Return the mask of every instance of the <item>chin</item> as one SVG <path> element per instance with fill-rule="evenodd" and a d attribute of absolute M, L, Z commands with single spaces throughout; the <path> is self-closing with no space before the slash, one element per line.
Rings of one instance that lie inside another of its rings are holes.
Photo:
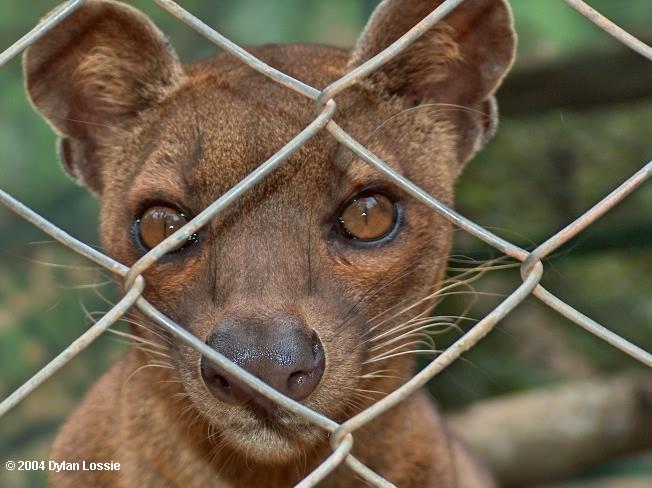
<path fill-rule="evenodd" d="M 320 444 L 327 443 L 327 435 L 319 428 L 291 413 L 283 411 L 279 408 L 271 412 L 252 409 L 247 407 L 229 407 L 228 412 L 220 412 L 221 408 L 216 410 L 210 422 L 219 434 L 220 441 L 250 461 L 259 462 L 265 464 L 287 464 L 305 458 L 306 452 L 316 449 Z"/>

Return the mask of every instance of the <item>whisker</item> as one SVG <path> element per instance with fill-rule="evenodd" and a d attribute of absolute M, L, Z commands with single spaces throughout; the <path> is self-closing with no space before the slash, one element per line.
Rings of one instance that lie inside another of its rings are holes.
<path fill-rule="evenodd" d="M 163 355 L 167 357 L 171 357 L 165 353 L 165 347 L 155 343 L 147 340 L 138 336 L 121 331 L 109 328 L 108 332 L 121 337 L 124 337 L 140 344 L 146 345 L 160 350 L 156 352 L 155 350 L 156 354 Z"/>
<path fill-rule="evenodd" d="M 355 392 L 366 393 L 371 394 L 384 395 L 387 393 L 381 391 L 375 390 L 358 388 L 354 387 L 345 387 L 345 389 L 347 389 L 351 390 Z"/>
<path fill-rule="evenodd" d="M 120 321 L 129 324 L 134 325 L 143 329 L 153 334 L 168 344 L 172 344 L 169 338 L 161 334 L 152 328 L 140 322 L 135 320 L 122 318 Z M 158 345 L 160 348 L 164 346 Z"/>
<path fill-rule="evenodd" d="M 392 353 L 398 351 L 402 349 L 407 348 L 421 344 L 423 344 L 423 340 L 415 340 L 400 345 L 388 351 L 386 351 L 364 362 L 366 364 L 382 360 L 393 356 L 386 356 Z M 416 350 L 405 351 L 408 352 L 412 352 Z M 433 348 L 427 350 L 434 350 L 434 346 Z"/>
<path fill-rule="evenodd" d="M 172 341 L 168 336 L 162 335 L 159 331 L 158 333 L 154 328 L 149 326 L 134 319 L 122 317 L 119 321 L 136 326 L 141 328 L 153 334 L 159 338 L 163 341 L 172 346 Z"/>
<path fill-rule="evenodd" d="M 148 364 L 143 365 L 139 367 L 135 370 L 127 377 L 123 383 L 123 387 L 139 372 L 149 368 L 172 369 L 174 369 L 168 365 L 164 365 L 147 363 Z"/>
<path fill-rule="evenodd" d="M 364 336 L 377 329 L 386 323 L 415 308 L 430 300 L 438 299 L 439 300 L 445 296 L 448 296 L 449 291 L 461 286 L 467 286 L 481 278 L 488 270 L 482 267 L 478 267 L 463 273 L 459 276 L 466 276 L 470 275 L 470 277 L 463 280 L 456 280 L 447 285 L 442 287 L 434 292 L 404 308 L 399 312 L 379 322 L 365 332 Z M 423 314 L 430 312 L 438 302 L 430 306 L 430 310 L 425 311 Z"/>
<path fill-rule="evenodd" d="M 434 354 L 439 354 L 444 351 L 439 350 L 427 349 L 422 350 L 416 349 L 412 349 L 410 350 L 396 353 L 391 355 L 385 356 L 378 358 L 374 358 L 365 362 L 365 364 L 375 362 L 386 360 L 394 357 L 411 354 L 425 354 L 429 355 Z"/>
<path fill-rule="evenodd" d="M 377 398 L 370 394 L 364 392 L 358 389 L 348 387 L 350 388 L 345 388 L 353 391 L 353 394 L 356 398 L 370 401 L 374 402 L 373 401 L 377 400 Z M 359 407 L 363 406 L 362 403 L 357 404 Z"/>
<path fill-rule="evenodd" d="M 381 344 L 375 345 L 368 350 L 375 351 L 383 348 L 387 346 L 395 343 L 413 334 L 417 333 L 426 334 L 432 341 L 432 335 L 437 334 L 442 332 L 434 331 L 428 331 L 429 328 L 434 326 L 447 325 L 446 330 L 451 330 L 451 327 L 455 325 L 448 322 L 444 322 L 436 321 L 438 322 L 427 323 L 419 327 L 413 328 L 408 328 L 407 332 L 405 332 L 395 337 L 390 338 Z"/>
<path fill-rule="evenodd" d="M 362 295 L 359 299 L 342 318 L 343 325 L 346 325 L 349 321 L 353 313 L 364 301 L 372 299 L 380 293 L 384 289 L 400 279 L 405 277 L 414 272 L 417 268 L 418 261 L 415 261 L 409 265 L 406 269 L 384 282 L 380 279 L 370 287 L 365 294 Z"/>
<path fill-rule="evenodd" d="M 457 324 L 449 321 L 454 320 L 458 322 L 464 320 L 477 322 L 477 319 L 464 316 L 438 316 L 432 317 L 422 317 L 418 316 L 411 319 L 406 322 L 403 322 L 395 326 L 390 329 L 364 341 L 362 344 L 373 342 L 400 332 L 407 328 L 411 328 L 426 323 L 434 321 L 440 321 L 438 322 L 433 322 L 433 325 L 446 325 L 451 326 Z M 449 330 L 449 326 L 441 331 L 431 331 L 434 333 L 443 333 Z"/>
<path fill-rule="evenodd" d="M 81 284 L 75 285 L 58 285 L 57 287 L 63 290 L 78 290 L 98 288 L 106 286 L 112 283 L 112 281 L 104 281 L 96 283 Z"/>
<path fill-rule="evenodd" d="M 397 378 L 400 376 L 387 374 L 388 373 L 396 372 L 392 369 L 380 369 L 382 370 L 377 370 L 373 372 L 362 375 L 358 375 L 357 378 L 365 379 L 384 378 Z"/>
<path fill-rule="evenodd" d="M 23 259 L 31 263 L 36 264 L 47 267 L 54 268 L 64 269 L 87 270 L 98 270 L 97 266 L 81 265 L 76 264 L 72 265 L 57 263 L 49 262 L 27 257 L 23 257 Z"/>

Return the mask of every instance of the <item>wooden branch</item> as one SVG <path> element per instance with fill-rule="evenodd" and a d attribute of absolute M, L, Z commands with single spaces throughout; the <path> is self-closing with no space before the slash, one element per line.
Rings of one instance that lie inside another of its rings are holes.
<path fill-rule="evenodd" d="M 556 484 L 547 484 L 538 486 L 537 488 L 648 488 L 652 487 L 652 477 L 630 476 L 625 477 L 615 477 L 601 478 L 579 482 L 563 482 Z"/>
<path fill-rule="evenodd" d="M 652 63 L 626 48 L 612 53 L 586 55 L 550 64 L 515 71 L 508 76 L 498 94 L 498 100 L 502 116 L 511 117 L 538 115 L 547 110 L 564 108 L 578 110 L 593 109 L 597 107 L 652 98 Z"/>
<path fill-rule="evenodd" d="M 627 374 L 605 379 L 588 380 L 521 394 L 511 395 L 477 404 L 460 413 L 450 415 L 448 419 L 454 432 L 488 463 L 502 486 L 511 487 L 565 478 L 583 468 L 618 455 L 652 448 L 652 375 Z"/>

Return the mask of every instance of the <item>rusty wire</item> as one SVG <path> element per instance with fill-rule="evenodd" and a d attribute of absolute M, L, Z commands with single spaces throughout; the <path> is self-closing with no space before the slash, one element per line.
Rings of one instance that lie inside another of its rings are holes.
<path fill-rule="evenodd" d="M 569 225 L 529 252 L 496 235 L 453 210 L 397 172 L 348 134 L 332 120 L 337 108 L 334 97 L 391 59 L 461 4 L 465 0 L 445 0 L 431 13 L 386 49 L 320 91 L 266 64 L 217 32 L 171 0 L 152 0 L 161 7 L 224 50 L 272 80 L 313 100 L 318 114 L 312 122 L 280 150 L 180 229 L 147 253 L 129 268 L 74 238 L 0 189 L 1 203 L 70 249 L 124 278 L 126 292 L 122 299 L 96 323 L 23 385 L 0 403 L 0 417 L 6 413 L 98 337 L 134 305 L 148 317 L 176 338 L 194 348 L 229 374 L 237 377 L 256 391 L 328 432 L 333 453 L 296 486 L 304 488 L 315 486 L 343 462 L 373 486 L 384 487 L 395 486 L 350 455 L 356 430 L 404 400 L 485 337 L 498 323 L 527 297 L 533 295 L 571 321 L 651 368 L 652 355 L 589 318 L 543 288 L 539 283 L 544 271 L 543 259 L 592 224 L 652 176 L 652 161 L 648 163 L 610 194 Z M 460 228 L 520 262 L 523 282 L 492 311 L 405 384 L 371 406 L 341 424 L 281 394 L 253 375 L 231 362 L 150 304 L 142 295 L 145 284 L 143 273 L 161 258 L 214 218 L 228 206 L 282 164 L 296 151 L 322 130 L 328 131 L 336 140 L 412 196 Z M 68 0 L 18 41 L 0 54 L 0 68 L 82 5 L 85 0 Z M 652 48 L 611 22 L 581 0 L 562 0 L 617 39 L 651 61 Z"/>

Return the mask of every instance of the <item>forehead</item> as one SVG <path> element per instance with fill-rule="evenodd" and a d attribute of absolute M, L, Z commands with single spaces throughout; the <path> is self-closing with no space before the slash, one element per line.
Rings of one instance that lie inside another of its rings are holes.
<path fill-rule="evenodd" d="M 312 100 L 261 75 L 232 57 L 223 54 L 187 68 L 188 81 L 151 113 L 131 148 L 127 148 L 118 169 L 128 191 L 127 203 L 133 207 L 146 198 L 187 202 L 196 212 L 204 208 L 277 152 L 312 122 L 317 114 Z M 404 175 L 436 194 L 447 197 L 452 176 L 447 173 L 447 146 L 451 146 L 442 124 L 429 117 L 419 119 L 406 110 L 362 87 L 353 86 L 338 96 L 335 120 L 356 139 Z M 346 198 L 358 188 L 368 185 L 394 186 L 367 164 L 357 159 L 325 131 L 321 131 L 291 156 L 269 176 L 238 200 L 237 208 L 249 201 L 284 201 L 295 206 L 315 206 L 317 200 Z M 325 87 L 344 72 L 348 55 L 342 51 L 321 46 L 290 46 L 259 47 L 253 53 L 272 66 L 317 88 Z M 415 135 L 429 140 L 421 144 Z M 415 123 L 422 125 L 414 131 Z"/>
<path fill-rule="evenodd" d="M 277 152 L 311 122 L 310 101 L 293 94 L 266 80 L 250 80 L 246 77 L 238 78 L 241 83 L 238 87 L 207 76 L 196 81 L 191 81 L 190 86 L 176 96 L 165 109 L 161 111 L 159 121 L 162 131 L 157 138 L 157 148 L 143 166 L 144 170 L 151 173 L 165 173 L 168 169 L 180 173 L 187 186 L 197 192 L 213 197 L 226 191 Z M 324 144 L 306 146 L 280 169 L 279 174 L 289 173 L 296 164 L 296 160 L 301 160 L 304 171 L 310 169 L 314 172 L 319 166 L 318 160 L 324 158 L 323 154 L 316 155 L 318 147 L 324 152 Z M 305 167 L 307 161 L 312 163 L 310 168 Z"/>
<path fill-rule="evenodd" d="M 279 150 L 313 121 L 317 114 L 312 100 L 271 80 L 231 57 L 220 55 L 210 60 L 188 67 L 188 81 L 151 114 L 147 127 L 141 132 L 137 145 L 140 149 L 139 161 L 133 163 L 138 169 L 130 180 L 131 192 L 140 194 L 153 189 L 165 190 L 171 196 L 191 193 L 204 201 L 196 203 L 204 206 L 238 182 Z M 292 179 L 296 191 L 306 191 L 307 187 L 326 186 L 342 169 L 341 161 L 351 159 L 326 132 L 322 131 L 290 157 L 261 187 L 283 185 L 284 180 Z M 270 64 L 315 87 L 322 88 L 342 74 L 346 60 L 346 54 L 336 49 L 314 46 L 289 46 L 261 49 L 257 55 Z M 349 119 L 357 111 L 350 100 L 343 100 L 344 112 Z M 372 124 L 367 117 L 362 117 L 359 124 Z M 292 193 L 289 187 L 282 193 L 288 197 Z M 365 171 L 357 169 L 356 174 L 363 176 Z"/>

